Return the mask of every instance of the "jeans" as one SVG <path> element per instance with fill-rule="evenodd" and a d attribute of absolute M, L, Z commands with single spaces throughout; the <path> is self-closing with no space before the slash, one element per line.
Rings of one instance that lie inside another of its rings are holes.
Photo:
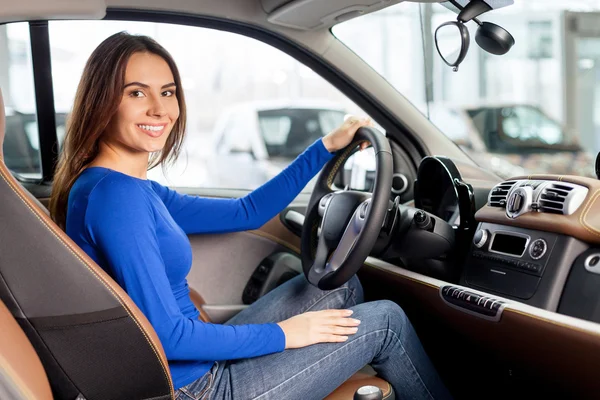
<path fill-rule="evenodd" d="M 398 304 L 386 300 L 363 303 L 363 289 L 356 276 L 339 288 L 328 291 L 323 291 L 309 284 L 301 274 L 273 290 L 231 319 L 227 324 L 240 324 L 278 322 L 308 311 L 349 308 L 354 311 L 352 317 L 361 320 L 358 331 L 343 343 L 322 343 L 254 358 L 216 362 L 207 374 L 176 392 L 176 400 L 221 399 L 284 399 L 319 400 L 325 397 L 359 370 L 369 363 L 377 372 L 378 376 L 388 381 L 393 387 L 396 397 L 402 399 L 446 399 L 450 396 L 426 354 L 411 324 Z"/>

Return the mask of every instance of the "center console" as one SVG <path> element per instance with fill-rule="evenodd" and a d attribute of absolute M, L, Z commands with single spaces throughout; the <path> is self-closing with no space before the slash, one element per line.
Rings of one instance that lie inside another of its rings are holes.
<path fill-rule="evenodd" d="M 474 235 L 474 243 L 463 277 L 463 284 L 488 290 L 515 298 L 526 300 L 532 298 L 536 291 L 544 274 L 557 240 L 558 235 L 545 232 L 539 232 L 499 225 L 482 223 Z"/>
<path fill-rule="evenodd" d="M 490 192 L 487 206 L 502 208 L 506 216 L 506 223 L 480 222 L 477 227 L 460 281 L 461 285 L 515 300 L 551 311 L 557 311 L 570 271 L 576 260 L 589 246 L 584 242 L 568 235 L 510 225 L 512 220 L 516 222 L 525 214 L 551 214 L 571 215 L 576 211 L 587 194 L 587 189 L 574 184 L 540 180 L 520 180 L 501 183 Z"/>
<path fill-rule="evenodd" d="M 461 278 L 462 285 L 497 294 L 552 311 L 556 312 L 562 291 L 571 268 L 578 256 L 587 249 L 587 245 L 579 240 L 566 236 L 548 232 L 488 223 L 480 223 L 474 237 L 473 244 Z"/>

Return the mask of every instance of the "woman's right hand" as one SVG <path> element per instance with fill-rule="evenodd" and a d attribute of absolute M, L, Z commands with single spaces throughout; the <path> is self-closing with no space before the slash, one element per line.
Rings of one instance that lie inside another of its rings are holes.
<path fill-rule="evenodd" d="M 352 310 L 343 310 L 324 310 L 304 313 L 278 323 L 285 335 L 285 349 L 299 348 L 318 343 L 339 342 L 343 342 L 347 340 L 349 335 L 356 334 L 360 321 L 349 317 L 352 315 Z"/>

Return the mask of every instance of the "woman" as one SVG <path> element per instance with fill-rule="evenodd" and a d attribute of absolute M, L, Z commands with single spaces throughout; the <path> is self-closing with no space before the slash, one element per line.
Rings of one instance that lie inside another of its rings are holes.
<path fill-rule="evenodd" d="M 393 385 L 399 395 L 411 398 L 446 398 L 447 394 L 406 317 L 396 304 L 385 301 L 362 304 L 362 289 L 356 277 L 340 288 L 325 292 L 309 285 L 302 276 L 289 281 L 255 303 L 223 326 L 198 321 L 198 311 L 190 300 L 186 277 L 191 268 L 192 256 L 187 234 L 231 232 L 258 228 L 282 210 L 336 152 L 350 143 L 357 129 L 370 122 L 353 119 L 314 143 L 280 174 L 245 197 L 238 199 L 212 199 L 182 195 L 146 178 L 148 167 L 176 159 L 184 136 L 186 112 L 180 76 L 172 58 L 161 46 L 148 37 L 118 33 L 108 38 L 95 50 L 86 64 L 76 97 L 54 184 L 50 207 L 52 216 L 71 238 L 122 286 L 153 325 L 165 350 L 178 399 L 201 398 L 323 398 L 368 362 Z"/>

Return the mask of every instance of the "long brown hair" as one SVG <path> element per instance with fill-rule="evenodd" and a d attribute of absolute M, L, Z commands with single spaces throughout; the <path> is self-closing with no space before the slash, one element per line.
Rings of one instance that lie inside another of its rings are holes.
<path fill-rule="evenodd" d="M 172 162 L 178 158 L 183 140 L 186 122 L 186 110 L 180 75 L 172 57 L 165 49 L 150 37 L 120 32 L 109 37 L 100 44 L 91 55 L 86 64 L 77 90 L 73 107 L 67 126 L 66 135 L 54 177 L 52 193 L 49 207 L 52 218 L 64 231 L 66 227 L 66 215 L 69 193 L 74 183 L 85 168 L 98 154 L 98 143 L 101 136 L 118 109 L 122 98 L 127 63 L 134 53 L 145 52 L 157 55 L 164 59 L 170 67 L 177 89 L 176 95 L 180 111 L 179 118 L 175 123 L 163 149 L 150 157 L 149 168 L 152 168 L 164 162 Z"/>

